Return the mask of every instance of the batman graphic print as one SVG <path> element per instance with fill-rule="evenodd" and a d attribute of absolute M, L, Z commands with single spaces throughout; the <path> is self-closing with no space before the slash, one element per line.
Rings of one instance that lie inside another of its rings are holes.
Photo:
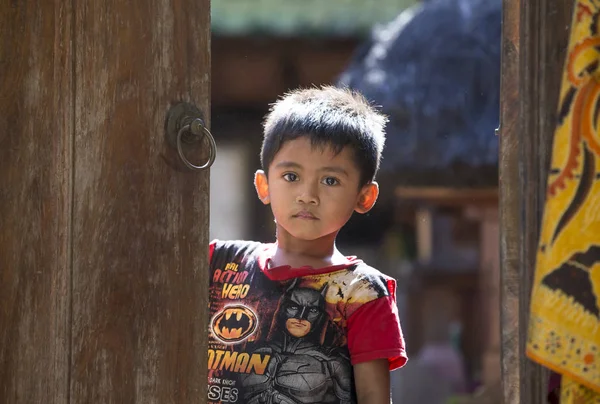
<path fill-rule="evenodd" d="M 406 361 L 404 344 L 395 306 L 395 281 L 354 258 L 348 258 L 348 264 L 320 269 L 283 267 L 267 269 L 267 262 L 274 245 L 243 241 L 228 242 L 216 241 L 211 244 L 210 316 L 208 360 L 208 403 L 281 404 L 356 403 L 352 364 L 384 357 L 390 361 L 390 370 L 402 366 Z M 366 320 L 376 318 L 378 333 L 365 334 Z M 381 338 L 382 330 L 387 337 Z"/>

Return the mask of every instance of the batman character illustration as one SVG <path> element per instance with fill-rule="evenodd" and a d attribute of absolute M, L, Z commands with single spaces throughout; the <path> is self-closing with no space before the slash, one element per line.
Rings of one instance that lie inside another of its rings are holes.
<path fill-rule="evenodd" d="M 347 351 L 322 345 L 329 320 L 325 307 L 325 294 L 327 285 L 320 290 L 298 287 L 295 280 L 281 298 L 273 320 L 266 344 L 257 349 L 253 352 L 272 356 L 264 374 L 250 374 L 242 378 L 245 402 L 249 404 L 297 404 L 330 403 L 351 404 L 355 402 L 352 392 L 352 370 Z"/>

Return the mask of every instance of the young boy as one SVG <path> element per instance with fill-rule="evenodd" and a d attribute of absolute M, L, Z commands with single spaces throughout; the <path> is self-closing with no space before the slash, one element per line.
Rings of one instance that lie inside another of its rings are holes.
<path fill-rule="evenodd" d="M 378 184 L 374 182 L 385 138 L 384 131 L 386 118 L 373 109 L 362 96 L 343 89 L 326 87 L 291 92 L 274 104 L 265 121 L 261 161 L 263 170 L 256 171 L 255 184 L 258 196 L 264 204 L 270 204 L 276 223 L 276 242 L 270 244 L 242 241 L 213 241 L 210 246 L 210 317 L 208 362 L 209 372 L 208 403 L 280 403 L 284 404 L 341 403 L 377 404 L 390 403 L 390 371 L 404 365 L 407 360 L 395 299 L 396 282 L 353 256 L 345 256 L 335 247 L 336 236 L 354 212 L 366 213 L 373 207 L 378 196 Z"/>

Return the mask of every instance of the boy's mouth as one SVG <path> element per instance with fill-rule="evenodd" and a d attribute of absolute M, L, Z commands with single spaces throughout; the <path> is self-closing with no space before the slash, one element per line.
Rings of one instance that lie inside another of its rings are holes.
<path fill-rule="evenodd" d="M 303 210 L 293 215 L 292 217 L 295 218 L 310 220 L 317 220 L 319 219 L 310 212 L 305 210 Z"/>

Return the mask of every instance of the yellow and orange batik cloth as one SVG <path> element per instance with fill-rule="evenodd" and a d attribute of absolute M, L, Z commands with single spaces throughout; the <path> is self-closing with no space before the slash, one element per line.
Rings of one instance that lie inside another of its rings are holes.
<path fill-rule="evenodd" d="M 577 0 L 574 9 L 567 57 L 560 92 L 557 126 L 555 132 L 545 208 L 541 231 L 530 311 L 530 318 L 526 351 L 530 359 L 562 374 L 561 403 L 600 403 L 600 133 L 600 1 Z"/>

